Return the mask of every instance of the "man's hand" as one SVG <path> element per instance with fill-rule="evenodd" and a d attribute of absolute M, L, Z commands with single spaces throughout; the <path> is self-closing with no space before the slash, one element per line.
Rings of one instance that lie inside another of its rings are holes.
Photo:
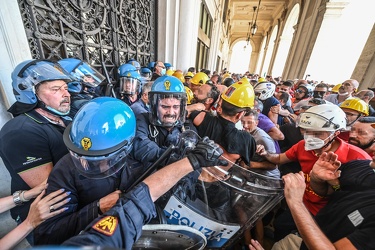
<path fill-rule="evenodd" d="M 264 147 L 263 145 L 259 144 L 256 146 L 256 153 L 261 156 L 263 156 L 267 154 L 267 152 Z"/>
<path fill-rule="evenodd" d="M 310 173 L 310 178 L 313 178 L 314 180 L 329 181 L 335 180 L 339 178 L 341 173 L 341 171 L 337 169 L 341 166 L 341 162 L 337 160 L 338 157 L 336 153 L 330 152 L 327 153 L 325 152 L 321 154 L 319 158 L 315 163 Z"/>
<path fill-rule="evenodd" d="M 111 209 L 116 203 L 120 196 L 122 192 L 119 190 L 117 190 L 113 192 L 104 197 L 99 200 L 99 208 L 102 213 L 104 213 Z"/>
<path fill-rule="evenodd" d="M 302 199 L 306 188 L 305 177 L 304 179 L 304 174 L 301 170 L 299 173 L 291 173 L 283 176 L 282 178 L 284 182 L 285 186 L 284 187 L 284 194 L 288 204 L 292 202 L 302 202 Z"/>
<path fill-rule="evenodd" d="M 207 137 L 205 137 L 199 141 L 194 149 L 190 151 L 187 155 L 187 157 L 189 160 L 194 170 L 197 170 L 203 167 L 220 166 L 226 166 L 228 165 L 228 161 L 218 158 L 222 155 L 223 151 L 215 142 L 211 140 Z"/>

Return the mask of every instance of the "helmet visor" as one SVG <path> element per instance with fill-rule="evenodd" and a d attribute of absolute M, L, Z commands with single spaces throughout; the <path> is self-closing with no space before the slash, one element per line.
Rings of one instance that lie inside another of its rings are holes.
<path fill-rule="evenodd" d="M 73 70 L 71 74 L 85 85 L 89 87 L 95 88 L 105 80 L 105 77 L 95 69 L 90 67 L 84 63 L 83 63 Z"/>
<path fill-rule="evenodd" d="M 123 94 L 127 94 L 132 95 L 137 93 L 139 88 L 140 84 L 138 79 L 125 77 L 121 77 L 120 80 L 120 92 Z"/>
<path fill-rule="evenodd" d="M 84 176 L 91 179 L 100 179 L 105 178 L 114 174 L 119 171 L 123 167 L 124 167 L 127 161 L 127 154 L 130 152 L 131 146 L 125 146 L 119 150 L 109 155 L 105 156 L 90 157 L 86 156 L 81 156 L 70 150 L 70 154 L 73 162 L 78 171 Z"/>

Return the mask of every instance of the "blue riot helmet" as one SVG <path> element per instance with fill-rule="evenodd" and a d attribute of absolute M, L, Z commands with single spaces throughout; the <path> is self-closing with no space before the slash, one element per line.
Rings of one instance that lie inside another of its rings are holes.
<path fill-rule="evenodd" d="M 120 75 L 119 92 L 122 94 L 132 95 L 136 94 L 140 92 L 141 82 L 141 78 L 140 74 L 136 71 L 127 71 L 129 72 L 124 72 L 122 73 L 124 74 Z"/>
<path fill-rule="evenodd" d="M 127 164 L 127 156 L 131 150 L 136 128 L 136 121 L 134 113 L 129 106 L 122 101 L 111 97 L 99 97 L 90 101 L 81 108 L 77 113 L 72 123 L 65 129 L 63 139 L 70 153 L 73 162 L 78 171 L 84 176 L 88 178 L 97 179 L 105 178 L 114 174 Z"/>
<path fill-rule="evenodd" d="M 68 89 L 69 93 L 73 93 L 77 94 L 81 93 L 82 89 L 82 84 L 78 81 L 73 81 L 69 83 L 68 84 Z"/>
<path fill-rule="evenodd" d="M 140 71 L 141 76 L 145 78 L 150 79 L 152 74 L 151 70 L 150 69 L 146 67 L 142 67 Z"/>
<path fill-rule="evenodd" d="M 99 72 L 95 69 L 91 67 L 85 62 L 79 59 L 73 58 L 65 58 L 67 59 L 62 59 L 58 61 L 59 65 L 67 71 L 72 77 L 76 79 L 76 81 L 79 81 L 84 85 L 90 88 L 95 88 L 102 83 L 105 79 L 105 77 Z"/>
<path fill-rule="evenodd" d="M 153 72 L 154 70 L 155 64 L 157 63 L 153 62 L 150 62 L 147 67 Z"/>
<path fill-rule="evenodd" d="M 127 64 L 124 64 L 120 65 L 118 69 L 118 73 L 120 77 L 125 75 L 125 73 L 131 71 L 135 71 L 137 70 L 133 65 L 129 64 L 125 63 Z"/>
<path fill-rule="evenodd" d="M 72 81 L 72 79 L 63 69 L 53 62 L 48 60 L 27 60 L 17 65 L 11 75 L 12 81 L 13 92 L 17 101 L 24 104 L 33 104 L 37 103 L 38 99 L 36 95 L 35 88 L 37 88 L 37 85 L 43 82 L 47 81 L 62 80 L 68 83 Z"/>
<path fill-rule="evenodd" d="M 133 58 L 129 59 L 127 62 L 127 64 L 130 64 L 134 66 L 138 72 L 140 71 L 141 67 L 140 63 Z"/>
<path fill-rule="evenodd" d="M 173 67 L 171 63 L 166 62 L 167 63 L 164 63 L 165 68 L 166 66 L 166 70 L 171 69 L 173 69 Z"/>
<path fill-rule="evenodd" d="M 181 81 L 177 78 L 173 76 L 161 76 L 155 80 L 149 93 L 148 93 L 150 104 L 150 114 L 149 112 L 150 121 L 153 125 L 167 127 L 172 127 L 180 123 L 184 123 L 185 119 L 186 102 L 187 98 L 184 86 Z"/>

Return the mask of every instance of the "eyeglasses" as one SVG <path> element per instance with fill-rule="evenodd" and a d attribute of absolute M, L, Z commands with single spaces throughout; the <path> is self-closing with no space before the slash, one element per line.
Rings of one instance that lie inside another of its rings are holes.
<path fill-rule="evenodd" d="M 314 96 L 319 96 L 323 97 L 326 93 L 326 91 L 314 91 L 313 90 Z"/>
<path fill-rule="evenodd" d="M 164 69 L 165 67 L 166 66 L 158 65 L 156 66 L 160 67 Z"/>
<path fill-rule="evenodd" d="M 298 89 L 294 91 L 297 93 L 301 93 L 299 94 L 303 93 L 307 93 L 301 89 Z"/>

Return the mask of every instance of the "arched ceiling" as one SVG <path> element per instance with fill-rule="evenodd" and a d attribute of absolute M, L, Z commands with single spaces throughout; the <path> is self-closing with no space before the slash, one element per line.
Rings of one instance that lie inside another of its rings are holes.
<path fill-rule="evenodd" d="M 230 39 L 230 43 L 238 39 L 244 38 L 245 41 L 248 36 L 249 30 L 249 23 L 254 22 L 253 15 L 255 20 L 256 15 L 256 11 L 254 16 L 254 11 L 253 7 L 256 6 L 258 11 L 259 0 L 252 0 L 248 1 L 242 0 L 230 0 L 228 7 L 229 12 L 230 28 L 229 35 Z M 284 14 L 290 1 L 291 0 L 261 0 L 259 8 L 258 16 L 256 22 L 258 28 L 256 33 L 252 39 L 258 37 L 262 37 L 276 21 L 279 18 Z"/>

